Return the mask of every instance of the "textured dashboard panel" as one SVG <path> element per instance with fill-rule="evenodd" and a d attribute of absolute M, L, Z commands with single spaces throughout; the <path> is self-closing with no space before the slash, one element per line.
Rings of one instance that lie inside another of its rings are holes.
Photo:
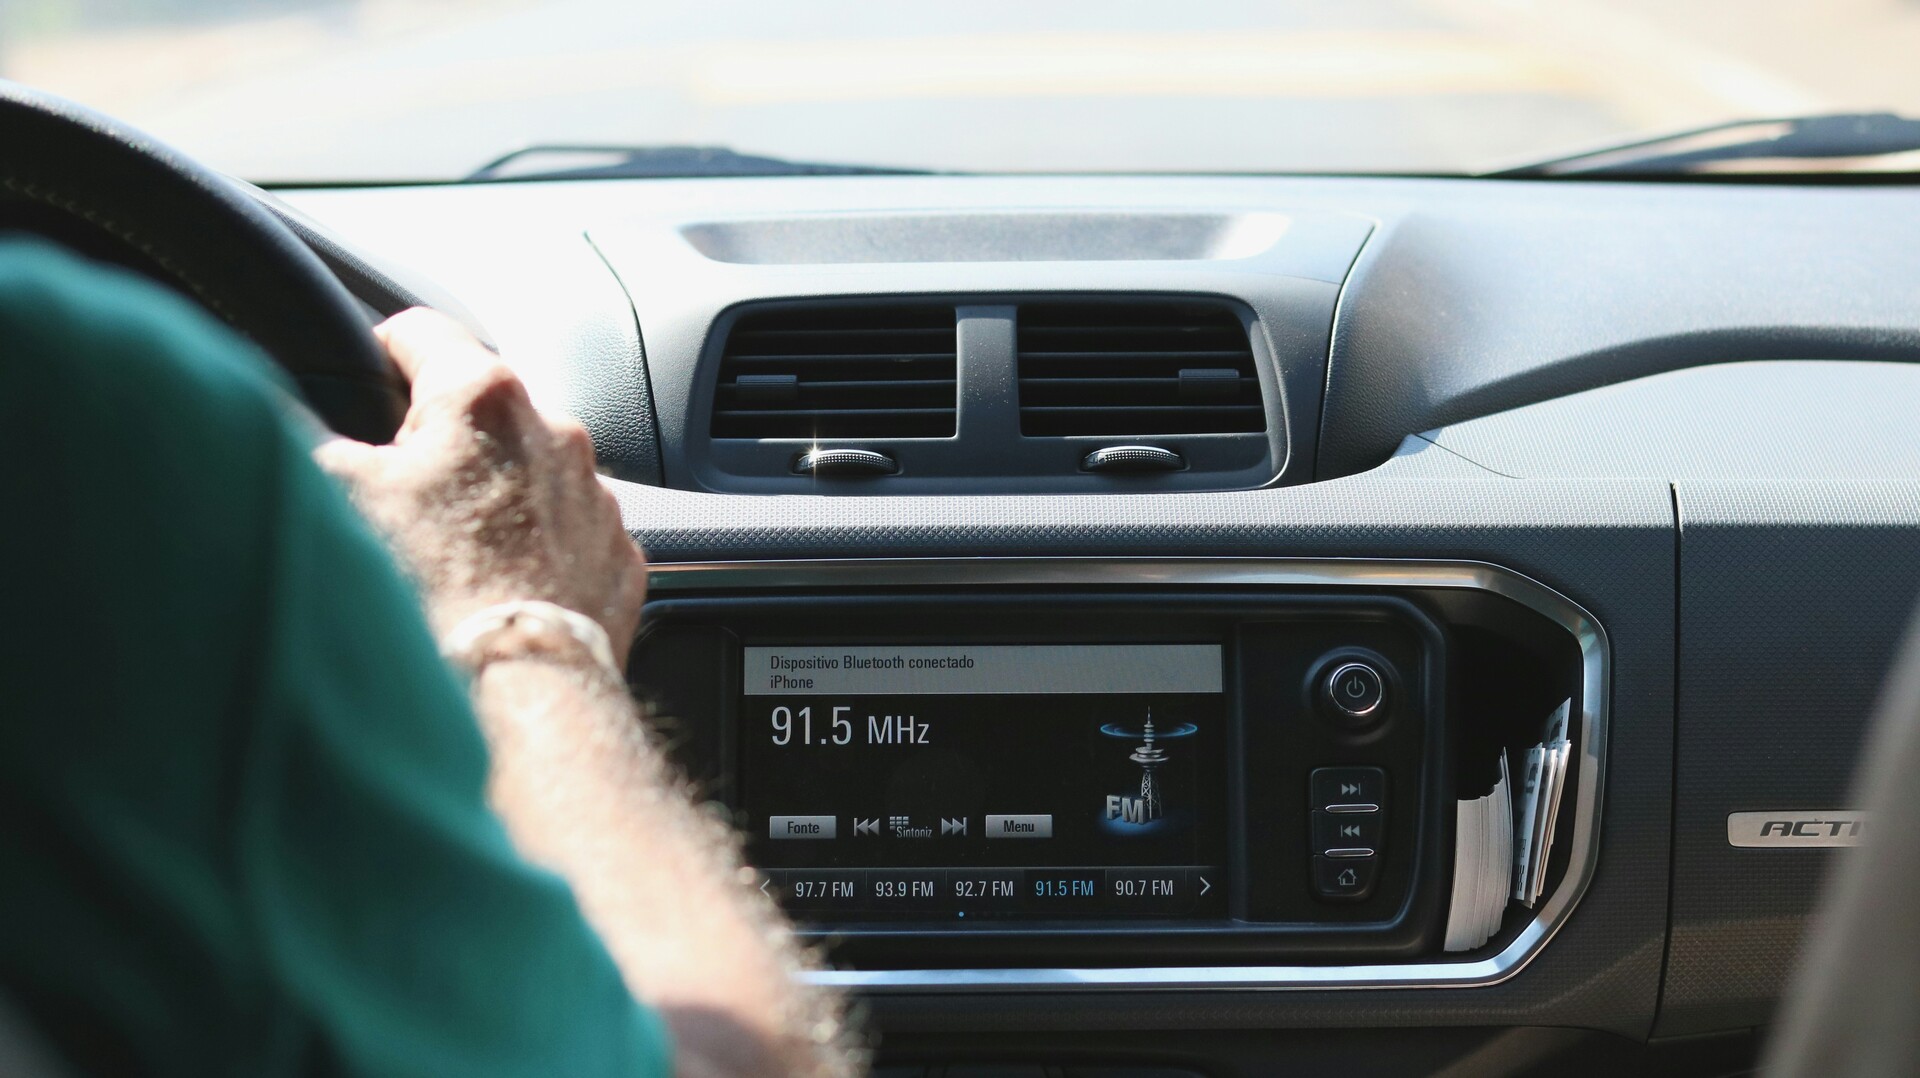
<path fill-rule="evenodd" d="M 1362 477 L 1306 487 L 1179 496 L 927 497 L 863 498 L 727 496 L 611 483 L 631 529 L 657 560 L 966 555 L 1226 555 L 1455 558 L 1499 563 L 1558 588 L 1593 612 L 1608 631 L 1614 663 L 1608 782 L 1598 875 L 1567 925 L 1532 964 L 1506 983 L 1477 989 L 931 996 L 875 999 L 874 1013 L 889 1030 L 1232 1028 L 1502 1023 L 1576 1025 L 1645 1037 L 1652 1025 L 1664 939 L 1670 794 L 1673 529 L 1668 487 L 1660 482 L 1578 481 L 1559 483 Z"/>
<path fill-rule="evenodd" d="M 1920 596 L 1920 482 L 1782 483 L 1694 481 L 1676 488 L 1682 538 L 1672 940 L 1658 1033 L 1676 1035 L 1765 1024 L 1790 971 L 1823 874 L 1841 851 L 1813 849 L 1734 849 L 1727 843 L 1726 816 L 1732 811 L 1848 808 L 1856 755 L 1884 676 Z"/>
<path fill-rule="evenodd" d="M 561 339 L 559 356 L 549 356 L 541 369 L 566 411 L 578 418 L 593 437 L 598 464 L 607 474 L 633 482 L 656 483 L 662 481 L 662 453 L 646 346 L 622 287 L 594 249 L 592 266 L 582 261 L 563 282 L 556 282 L 568 303 L 578 304 L 576 319 L 567 327 L 572 331 Z M 593 294 L 618 290 L 624 302 L 617 304 Z"/>
<path fill-rule="evenodd" d="M 1523 478 L 1644 476 L 1674 479 L 1893 479 L 1920 476 L 1920 438 L 1915 437 L 1915 418 L 1920 415 L 1920 363 L 1841 361 L 1775 361 L 1728 363 L 1654 375 L 1427 432 L 1424 439 L 1500 474 Z"/>
<path fill-rule="evenodd" d="M 1474 479 L 1507 478 L 1420 435 L 1410 435 L 1393 456 L 1368 475 L 1373 478 L 1453 478 Z"/>
<path fill-rule="evenodd" d="M 495 202 L 452 193 L 485 190 L 436 188 L 439 195 L 417 189 L 326 192 L 276 192 L 283 200 L 350 238 L 361 257 L 399 262 L 430 277 L 442 290 L 425 297 L 438 303 L 449 296 L 472 312 L 502 355 L 527 384 L 538 407 L 576 417 L 593 435 L 600 467 L 611 475 L 636 482 L 660 482 L 660 447 L 644 346 L 628 296 L 579 227 L 551 218 L 517 219 Z"/>
<path fill-rule="evenodd" d="M 1911 359 L 1920 356 L 1920 332 L 1911 283 L 1920 279 L 1920 214 L 1896 210 L 1894 200 L 1818 189 L 1702 188 L 1644 185 L 1495 184 L 1478 193 L 1500 205 L 1431 201 L 1413 213 L 1387 219 L 1355 265 L 1335 331 L 1317 475 L 1344 475 L 1377 465 L 1410 433 L 1652 373 L 1729 360 L 1821 357 Z"/>

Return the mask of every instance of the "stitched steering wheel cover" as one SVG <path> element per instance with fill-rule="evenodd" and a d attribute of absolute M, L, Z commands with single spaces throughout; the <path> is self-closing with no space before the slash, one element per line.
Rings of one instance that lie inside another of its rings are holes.
<path fill-rule="evenodd" d="M 127 250 L 134 260 L 255 342 L 294 378 L 310 406 L 337 432 L 369 442 L 389 442 L 406 410 L 406 388 L 370 332 L 357 302 L 294 233 L 225 178 L 129 126 L 52 95 L 0 79 L 0 211 L 16 205 Z"/>

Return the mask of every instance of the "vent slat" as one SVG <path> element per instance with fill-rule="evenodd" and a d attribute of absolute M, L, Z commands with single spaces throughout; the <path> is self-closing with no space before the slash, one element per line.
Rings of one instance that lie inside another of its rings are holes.
<path fill-rule="evenodd" d="M 954 308 L 947 306 L 854 305 L 838 303 L 750 313 L 736 322 L 723 349 L 711 426 L 714 438 L 882 439 L 951 437 L 955 431 L 957 384 L 957 340 Z M 776 380 L 785 386 L 777 394 L 763 387 Z"/>
<path fill-rule="evenodd" d="M 1197 336 L 1214 336 L 1220 340 L 1233 340 L 1241 328 L 1227 325 L 1166 325 L 1162 323 L 1102 323 L 1102 325 L 1037 325 L 1028 328 L 1038 336 L 1061 336 L 1065 338 L 1080 338 L 1084 336 L 1122 336 L 1149 336 L 1171 340 L 1191 340 Z"/>
<path fill-rule="evenodd" d="M 1263 411 L 1260 405 L 1241 405 L 1219 406 L 1191 405 L 1052 405 L 1048 406 L 1029 406 L 1026 411 L 1044 414 L 1098 414 L 1115 413 L 1138 414 L 1204 413 L 1250 413 Z"/>
<path fill-rule="evenodd" d="M 840 418 L 875 415 L 934 415 L 946 413 L 950 409 L 938 408 L 766 408 L 744 409 L 716 409 L 715 418 L 736 418 L 762 416 L 785 418 L 811 417 L 816 418 Z"/>
<path fill-rule="evenodd" d="M 925 408 L 950 412 L 954 392 L 952 383 L 917 383 L 927 388 L 908 390 L 896 385 L 831 389 L 803 386 L 792 392 L 777 396 L 771 394 L 748 392 L 744 393 L 723 387 L 716 399 L 716 412 L 752 412 L 804 408 L 839 412 L 854 409 Z"/>
<path fill-rule="evenodd" d="M 839 361 L 952 364 L 953 353 L 876 351 L 867 353 L 852 352 L 809 354 L 782 353 L 762 355 L 748 354 L 729 354 L 728 359 L 737 363 L 744 362 L 760 364 L 801 363 L 815 363 Z"/>
<path fill-rule="evenodd" d="M 1019 382 L 1023 388 L 1030 385 L 1043 387 L 1062 386 L 1076 386 L 1097 387 L 1112 386 L 1166 388 L 1177 388 L 1182 380 L 1177 376 L 1112 377 L 1020 377 Z M 1258 386 L 1258 378 L 1243 376 L 1233 380 L 1239 386 Z"/>
<path fill-rule="evenodd" d="M 848 391 L 899 389 L 917 392 L 929 392 L 944 389 L 950 391 L 958 384 L 953 377 L 903 381 L 895 379 L 820 381 L 803 380 L 796 383 L 797 387 L 803 394 Z M 723 385 L 719 388 L 724 392 L 742 387 L 736 385 Z M 1177 379 L 1158 379 L 1154 381 L 1171 383 Z"/>
<path fill-rule="evenodd" d="M 1067 360 L 1086 361 L 1143 359 L 1166 360 L 1208 359 L 1237 360 L 1250 357 L 1247 348 L 1203 350 L 1184 349 L 1136 350 L 1127 351 L 1117 350 L 1022 350 L 1022 358 L 1038 360 Z"/>
<path fill-rule="evenodd" d="M 1250 342 L 1239 316 L 1222 303 L 1143 299 L 1124 302 L 1071 302 L 1022 305 L 1018 314 L 1017 353 L 1021 432 L 1027 436 L 1151 436 L 1258 432 L 1266 430 L 1266 414 Z"/>
<path fill-rule="evenodd" d="M 735 329 L 733 336 L 746 341 L 772 337 L 815 338 L 824 336 L 835 339 L 856 338 L 867 335 L 890 334 L 919 334 L 929 336 L 937 336 L 947 331 L 942 326 L 844 325 L 803 327 L 795 326 L 760 327 L 744 326 Z"/>

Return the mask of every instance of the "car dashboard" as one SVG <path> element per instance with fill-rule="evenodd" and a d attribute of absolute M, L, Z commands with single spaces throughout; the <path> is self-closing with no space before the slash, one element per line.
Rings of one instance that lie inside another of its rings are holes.
<path fill-rule="evenodd" d="M 654 564 L 647 619 L 630 671 L 691 776 L 735 817 L 762 879 L 827 955 L 817 979 L 857 994 L 886 1068 L 1002 1074 L 1327 1073 L 1613 1073 L 1655 1058 L 1715 1073 L 1741 1067 L 1773 1017 L 1826 870 L 1851 844 L 1808 823 L 1856 816 L 1849 785 L 1873 703 L 1920 589 L 1920 194 L 1904 186 L 1145 176 L 878 176 L 495 183 L 276 191 L 325 246 L 463 315 L 518 369 L 539 404 L 584 422 L 628 527 Z"/>

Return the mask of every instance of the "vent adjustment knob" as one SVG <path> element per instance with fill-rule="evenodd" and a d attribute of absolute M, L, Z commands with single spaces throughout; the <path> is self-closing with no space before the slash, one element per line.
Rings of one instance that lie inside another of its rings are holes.
<path fill-rule="evenodd" d="M 839 448 L 835 449 L 814 449 L 799 456 L 792 467 L 795 473 L 818 477 L 874 477 L 896 474 L 899 470 L 897 462 L 887 454 L 868 450 Z"/>
<path fill-rule="evenodd" d="M 1084 470 L 1111 473 L 1143 473 L 1177 471 L 1186 468 L 1186 462 L 1179 453 L 1159 447 L 1136 445 L 1126 445 L 1101 448 L 1090 453 L 1083 459 L 1082 466 Z"/>

